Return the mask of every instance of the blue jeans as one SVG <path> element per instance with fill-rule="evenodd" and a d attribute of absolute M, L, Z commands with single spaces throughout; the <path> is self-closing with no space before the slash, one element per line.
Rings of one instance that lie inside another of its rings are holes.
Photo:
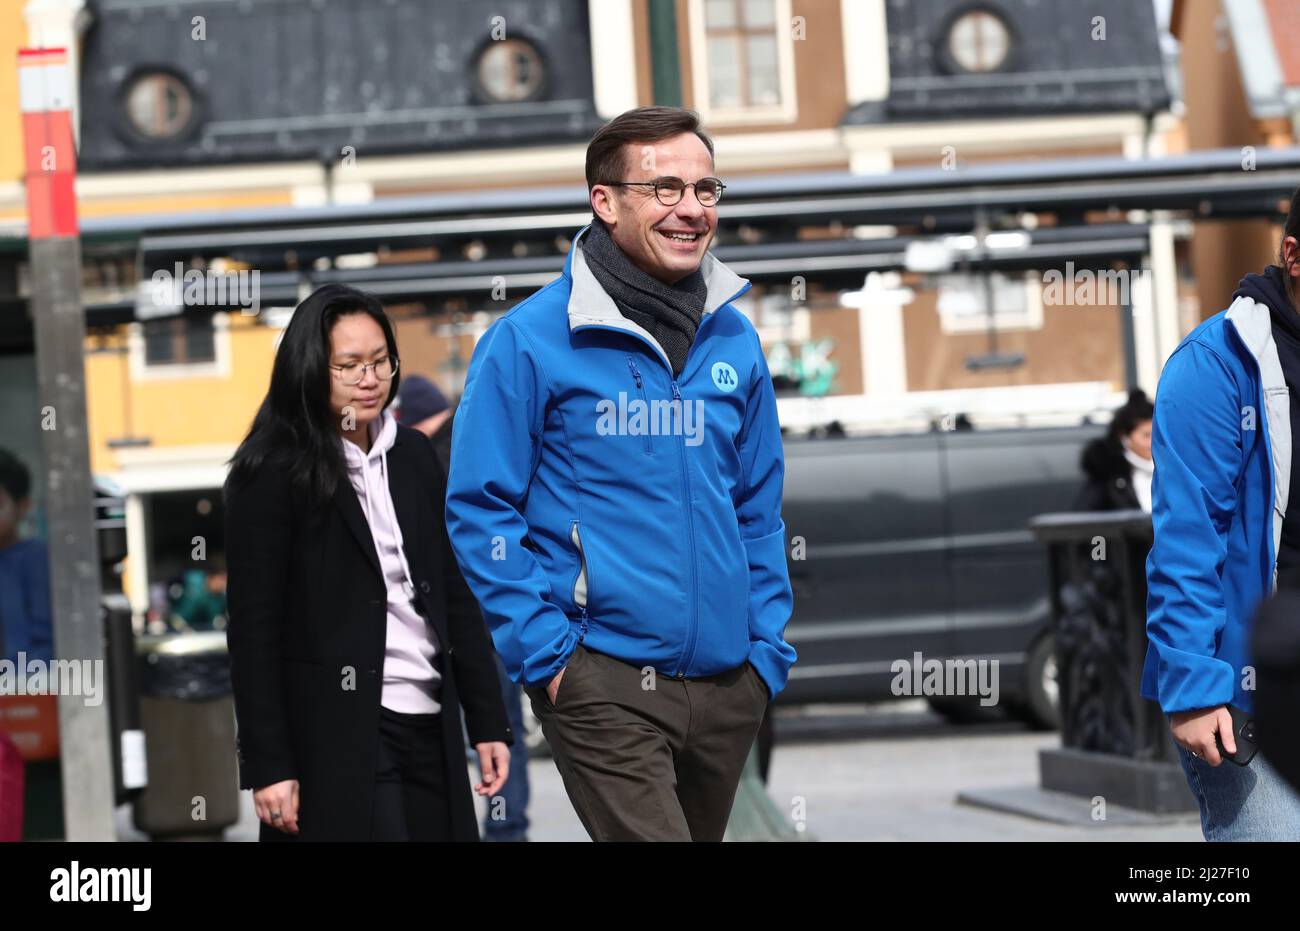
<path fill-rule="evenodd" d="M 1243 767 L 1225 760 L 1216 768 L 1178 745 L 1181 764 L 1193 794 L 1199 803 L 1203 835 L 1207 841 L 1300 841 L 1300 795 L 1257 753 L 1248 766 Z"/>
<path fill-rule="evenodd" d="M 503 698 L 515 743 L 509 748 L 511 753 L 507 783 L 500 794 L 490 798 L 483 823 L 484 840 L 502 842 L 525 841 L 529 824 L 527 809 L 529 802 L 528 761 L 520 686 L 510 680 L 498 655 L 496 660 Z"/>

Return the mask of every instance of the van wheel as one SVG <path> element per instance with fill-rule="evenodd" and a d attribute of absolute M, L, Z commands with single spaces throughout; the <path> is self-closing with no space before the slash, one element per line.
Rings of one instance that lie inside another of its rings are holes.
<path fill-rule="evenodd" d="M 1026 662 L 1026 694 L 1009 705 L 1009 709 L 1016 718 L 1039 730 L 1058 730 L 1060 725 L 1059 689 L 1053 634 L 1047 633 L 1040 637 L 1030 649 Z"/>

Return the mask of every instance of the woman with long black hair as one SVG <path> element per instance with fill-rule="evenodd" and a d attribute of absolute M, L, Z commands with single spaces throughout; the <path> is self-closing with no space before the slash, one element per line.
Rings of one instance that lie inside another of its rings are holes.
<path fill-rule="evenodd" d="M 483 773 L 476 792 L 490 798 L 506 780 L 511 739 L 487 629 L 448 545 L 444 521 L 445 477 L 426 438 L 396 421 L 388 408 L 399 384 L 397 347 L 392 327 L 377 298 L 342 285 L 325 285 L 298 305 L 276 352 L 269 389 L 247 436 L 235 454 L 225 489 L 230 651 L 237 719 L 241 788 L 252 789 L 263 840 L 478 840 L 478 833 L 464 754 L 461 709 Z"/>

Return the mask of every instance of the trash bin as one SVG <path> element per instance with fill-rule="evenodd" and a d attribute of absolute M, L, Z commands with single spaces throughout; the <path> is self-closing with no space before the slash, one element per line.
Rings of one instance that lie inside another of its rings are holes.
<path fill-rule="evenodd" d="M 140 665 L 140 716 L 145 736 L 148 784 L 134 803 L 133 820 L 136 828 L 157 840 L 220 840 L 225 829 L 239 821 L 238 773 L 235 752 L 235 721 L 228 654 L 224 631 L 141 637 L 136 644 Z"/>

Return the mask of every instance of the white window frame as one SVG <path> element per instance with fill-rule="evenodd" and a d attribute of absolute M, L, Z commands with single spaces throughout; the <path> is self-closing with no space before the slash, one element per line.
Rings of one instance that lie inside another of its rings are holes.
<path fill-rule="evenodd" d="M 595 104 L 598 115 L 606 119 L 611 119 L 628 110 L 635 109 L 639 104 L 637 86 L 637 53 L 632 0 L 588 0 L 588 16 L 591 36 L 601 36 L 601 41 L 591 43 L 591 51 Z"/>
<path fill-rule="evenodd" d="M 778 105 L 732 108 L 715 108 L 711 106 L 707 34 L 705 23 L 704 0 L 688 0 L 692 80 L 695 108 L 707 126 L 724 126 L 775 123 L 792 123 L 797 119 L 798 111 L 794 70 L 794 51 L 791 24 L 793 19 L 791 0 L 773 0 L 776 31 L 779 80 L 782 102 Z"/>
<path fill-rule="evenodd" d="M 1017 312 L 994 312 L 992 325 L 997 332 L 1032 330 L 1042 330 L 1043 323 L 1042 280 L 1030 274 L 1024 274 L 1023 284 L 1025 299 L 1024 310 Z M 939 276 L 935 283 L 936 297 L 935 309 L 940 319 L 941 331 L 945 334 L 963 334 L 988 332 L 989 320 L 987 313 L 969 314 L 944 313 L 939 307 L 944 277 L 959 277 L 962 273 L 956 272 L 949 275 Z M 970 278 L 977 290 L 982 288 L 980 273 L 970 273 Z"/>
<path fill-rule="evenodd" d="M 231 349 L 229 315 L 223 312 L 212 314 L 214 360 L 206 362 L 153 364 L 147 364 L 143 325 L 139 322 L 129 323 L 127 335 L 130 377 L 132 382 L 168 381 L 193 378 L 229 378 L 231 374 Z"/>

